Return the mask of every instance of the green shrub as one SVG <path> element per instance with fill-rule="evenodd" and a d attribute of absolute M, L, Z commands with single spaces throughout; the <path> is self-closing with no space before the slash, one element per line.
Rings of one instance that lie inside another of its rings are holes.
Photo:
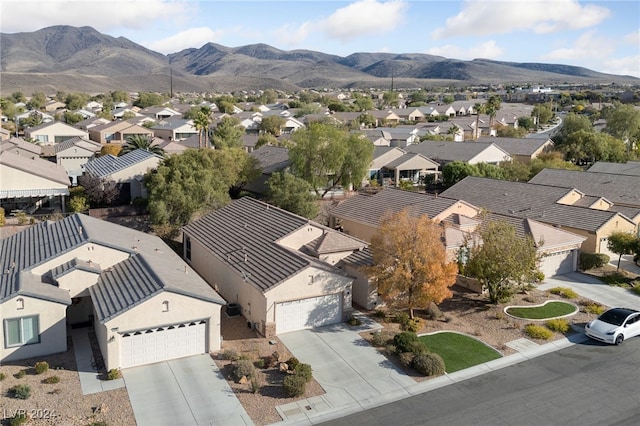
<path fill-rule="evenodd" d="M 31 389 L 29 385 L 23 384 L 22 384 L 14 386 L 15 387 L 11 388 L 11 392 L 15 398 L 24 400 L 28 399 L 31 395 Z"/>
<path fill-rule="evenodd" d="M 24 225 L 26 224 L 28 220 L 25 212 L 17 212 L 16 215 L 18 222 L 19 225 Z"/>
<path fill-rule="evenodd" d="M 283 385 L 286 394 L 290 397 L 296 397 L 301 396 L 305 393 L 306 383 L 307 383 L 303 377 L 296 375 L 289 375 L 284 378 Z"/>
<path fill-rule="evenodd" d="M 359 318 L 352 316 L 351 316 L 348 321 L 348 324 L 351 326 L 358 326 L 362 324 L 362 322 Z"/>
<path fill-rule="evenodd" d="M 286 361 L 288 368 L 288 370 L 293 371 L 300 363 L 298 359 L 297 358 L 292 356 Z"/>
<path fill-rule="evenodd" d="M 546 324 L 547 328 L 548 328 L 553 331 L 562 333 L 564 334 L 568 332 L 571 328 L 569 323 L 566 319 L 562 318 L 555 318 L 557 319 L 552 319 L 547 321 Z"/>
<path fill-rule="evenodd" d="M 400 364 L 406 367 L 412 366 L 411 365 L 415 356 L 415 354 L 411 352 L 404 352 L 400 354 L 399 355 Z"/>
<path fill-rule="evenodd" d="M 261 387 L 260 380 L 257 375 L 255 375 L 251 378 L 250 383 L 250 388 L 252 392 L 252 393 L 257 394 L 260 390 Z"/>
<path fill-rule="evenodd" d="M 401 325 L 401 327 L 405 325 L 410 319 L 409 313 L 405 312 L 397 312 L 394 316 L 393 322 L 397 323 Z"/>
<path fill-rule="evenodd" d="M 386 318 L 386 312 L 382 310 L 375 310 L 373 314 L 374 317 L 381 320 L 385 320 Z"/>
<path fill-rule="evenodd" d="M 37 375 L 38 374 L 42 374 L 48 371 L 49 369 L 49 365 L 46 361 L 42 361 L 36 363 L 34 368 Z"/>
<path fill-rule="evenodd" d="M 587 270 L 601 267 L 609 263 L 610 259 L 608 255 L 600 253 L 581 253 L 579 262 L 580 264 L 580 269 Z"/>
<path fill-rule="evenodd" d="M 6 378 L 6 374 L 1 372 L 0 373 L 0 381 L 2 381 Z"/>
<path fill-rule="evenodd" d="M 427 376 L 435 376 L 443 374 L 445 371 L 445 364 L 443 360 L 440 355 L 433 353 L 421 353 L 416 355 L 413 359 L 412 363 L 412 367 L 418 372 Z"/>
<path fill-rule="evenodd" d="M 401 328 L 405 331 L 413 332 L 415 333 L 421 329 L 422 325 L 422 320 L 419 318 L 412 318 L 414 319 L 410 319 L 404 324 L 403 324 Z"/>
<path fill-rule="evenodd" d="M 19 379 L 23 378 L 26 374 L 26 371 L 24 370 L 20 370 L 13 376 Z"/>
<path fill-rule="evenodd" d="M 8 424 L 11 426 L 19 426 L 27 422 L 28 420 L 26 413 L 17 413 L 12 417 L 10 418 Z"/>
<path fill-rule="evenodd" d="M 585 306 L 585 312 L 596 315 L 599 315 L 603 313 L 606 309 L 604 306 L 597 303 L 590 303 L 586 305 Z"/>
<path fill-rule="evenodd" d="M 2 208 L 0 208 L 0 226 L 4 226 L 6 223 L 5 210 Z"/>
<path fill-rule="evenodd" d="M 310 365 L 308 364 L 303 363 L 299 363 L 295 368 L 294 370 L 295 374 L 305 379 L 306 382 L 310 382 L 312 379 L 312 369 Z"/>
<path fill-rule="evenodd" d="M 239 359 L 239 356 L 237 351 L 233 349 L 225 349 L 222 354 L 222 357 L 224 360 L 235 361 Z"/>
<path fill-rule="evenodd" d="M 249 378 L 253 376 L 255 369 L 253 363 L 249 360 L 238 360 L 235 367 L 233 374 L 235 379 L 239 380 L 243 377 Z"/>
<path fill-rule="evenodd" d="M 563 298 L 570 299 L 574 299 L 578 298 L 578 294 L 573 290 L 571 288 L 565 287 L 555 287 L 548 290 L 551 294 L 554 294 L 562 297 Z"/>
<path fill-rule="evenodd" d="M 388 344 L 391 339 L 391 337 L 388 332 L 382 331 L 377 331 L 373 333 L 372 334 L 371 344 L 376 347 L 383 347 L 387 344 Z"/>
<path fill-rule="evenodd" d="M 107 372 L 106 376 L 106 380 L 114 380 L 119 379 L 122 377 L 119 369 L 111 369 Z"/>
<path fill-rule="evenodd" d="M 529 324 L 525 326 L 525 332 L 529 337 L 537 339 L 548 340 L 553 336 L 553 332 L 547 328 L 543 326 L 535 324 Z"/>
<path fill-rule="evenodd" d="M 415 332 L 406 331 L 397 334 L 394 336 L 393 341 L 394 344 L 398 353 L 408 352 L 412 352 L 412 348 L 414 345 L 414 343 L 418 341 L 418 337 Z"/>
<path fill-rule="evenodd" d="M 266 368 L 265 367 L 265 359 L 263 358 L 258 358 L 254 363 L 255 368 L 262 369 Z"/>
<path fill-rule="evenodd" d="M 59 383 L 61 379 L 60 378 L 60 377 L 55 375 L 53 376 L 48 377 L 42 381 L 43 383 L 48 384 L 54 384 Z"/>

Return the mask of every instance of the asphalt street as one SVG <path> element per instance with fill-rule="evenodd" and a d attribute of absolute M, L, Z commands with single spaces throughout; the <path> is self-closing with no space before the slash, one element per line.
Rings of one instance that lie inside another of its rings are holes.
<path fill-rule="evenodd" d="M 465 425 L 536 425 L 637 425 L 640 414 L 640 338 L 634 338 L 619 346 L 610 346 L 590 341 L 458 383 L 402 400 L 325 423 L 327 425 Z"/>

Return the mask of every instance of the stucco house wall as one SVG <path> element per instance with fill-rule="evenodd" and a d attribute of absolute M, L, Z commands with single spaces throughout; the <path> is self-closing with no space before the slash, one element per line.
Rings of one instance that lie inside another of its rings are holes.
<path fill-rule="evenodd" d="M 120 367 L 120 355 L 121 335 L 126 332 L 141 330 L 192 320 L 207 320 L 207 334 L 206 345 L 209 352 L 219 351 L 221 347 L 220 330 L 220 305 L 170 292 L 163 292 L 128 310 L 110 321 L 106 322 L 101 328 L 101 334 L 105 333 L 107 338 L 102 340 L 108 342 L 103 344 L 106 348 L 103 353 L 107 370 Z M 169 301 L 169 311 L 164 311 L 164 301 Z M 113 335 L 113 340 L 109 341 Z"/>
<path fill-rule="evenodd" d="M 0 188 L 4 189 L 19 190 L 24 190 L 37 188 L 40 189 L 59 189 L 63 190 L 68 188 L 68 184 L 48 179 L 11 167 L 10 165 L 3 164 L 0 168 Z M 52 166 L 57 167 L 53 162 Z"/>
<path fill-rule="evenodd" d="M 66 304 L 54 302 L 22 295 L 18 295 L 6 301 L 0 305 L 3 319 L 0 323 L 0 334 L 3 340 L 0 352 L 0 361 L 5 362 L 22 359 L 67 351 L 66 326 Z M 16 347 L 7 347 L 5 324 L 8 319 L 24 317 L 37 316 L 39 328 L 40 342 Z"/>

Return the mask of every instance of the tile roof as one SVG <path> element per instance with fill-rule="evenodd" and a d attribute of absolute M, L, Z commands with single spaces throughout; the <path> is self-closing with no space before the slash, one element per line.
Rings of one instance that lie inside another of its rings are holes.
<path fill-rule="evenodd" d="M 129 254 L 126 260 L 103 268 L 94 262 L 90 264 L 87 259 L 78 258 L 56 265 L 46 275 L 56 278 L 74 268 L 89 269 L 100 274 L 99 282 L 90 288 L 94 304 L 99 315 L 97 319 L 104 322 L 145 300 L 151 290 L 172 292 L 224 305 L 224 300 L 171 249 L 158 237 L 84 215 L 76 214 L 56 222 L 42 222 L 0 241 L 0 265 L 2 273 L 0 280 L 0 302 L 17 294 L 27 294 L 46 299 L 71 303 L 67 291 L 45 282 L 45 278 L 30 272 L 33 268 L 89 243 L 107 247 Z"/>
<path fill-rule="evenodd" d="M 387 188 L 373 195 L 357 195 L 343 201 L 330 211 L 330 215 L 339 218 L 347 219 L 367 225 L 377 227 L 384 216 L 389 213 L 396 213 L 406 208 L 416 215 L 426 215 L 431 218 L 435 217 L 459 201 L 455 199 L 442 197 L 391 188 Z"/>
<path fill-rule="evenodd" d="M 263 174 L 271 174 L 289 167 L 290 163 L 288 149 L 283 147 L 271 146 L 263 146 L 248 154 L 252 157 L 257 159 Z"/>
<path fill-rule="evenodd" d="M 395 170 L 396 168 L 400 168 L 400 170 L 406 170 L 406 167 L 401 167 L 406 163 L 412 160 L 419 160 L 419 163 L 421 163 L 423 168 L 428 169 L 433 169 L 437 170 L 439 168 L 439 164 L 421 154 L 417 153 L 406 153 L 384 165 L 384 167 L 391 170 Z M 415 169 L 415 167 L 411 165 L 411 169 Z"/>
<path fill-rule="evenodd" d="M 597 173 L 605 173 L 625 175 L 636 176 L 640 177 L 640 162 L 636 161 L 629 161 L 626 163 L 616 163 L 604 162 L 600 161 L 593 164 L 587 171 Z"/>
<path fill-rule="evenodd" d="M 472 160 L 477 156 L 486 150 L 494 146 L 502 151 L 504 150 L 489 142 L 465 142 L 431 141 L 427 140 L 417 144 L 407 146 L 406 151 L 419 153 L 433 160 L 450 161 L 458 161 L 467 162 Z M 508 153 L 504 151 L 504 155 L 508 155 Z"/>
<path fill-rule="evenodd" d="M 299 251 L 287 248 L 278 243 L 280 239 L 310 224 L 327 232 L 338 232 L 304 218 L 249 197 L 244 197 L 183 227 L 183 232 L 191 238 L 198 241 L 219 259 L 262 291 L 266 291 L 311 265 L 341 274 L 339 270 Z"/>
<path fill-rule="evenodd" d="M 102 145 L 96 142 L 79 137 L 74 137 L 53 145 L 56 154 L 60 152 L 74 147 L 78 147 L 91 152 L 95 153 L 101 151 Z"/>
<path fill-rule="evenodd" d="M 88 162 L 83 166 L 85 171 L 97 177 L 106 177 L 153 157 L 163 158 L 151 152 L 140 149 L 135 150 L 118 157 L 109 154 Z"/>
<path fill-rule="evenodd" d="M 356 251 L 350 255 L 340 261 L 345 264 L 356 267 L 368 266 L 372 266 L 373 264 L 372 252 L 368 247 L 362 250 Z"/>
<path fill-rule="evenodd" d="M 511 155 L 525 155 L 530 156 L 546 145 L 551 139 L 537 138 L 514 138 L 492 137 L 483 137 L 477 139 L 475 143 L 482 142 L 493 143 Z"/>
<path fill-rule="evenodd" d="M 69 181 L 66 170 L 61 166 L 49 161 L 36 157 L 30 157 L 19 155 L 9 151 L 0 152 L 0 165 L 3 167 L 11 167 L 22 171 L 26 173 L 41 177 L 49 180 L 58 184 L 69 185 Z M 2 188 L 6 190 L 11 188 Z"/>
<path fill-rule="evenodd" d="M 324 254 L 349 251 L 352 250 L 361 250 L 366 244 L 340 232 L 327 232 L 304 246 L 308 250 L 312 253 L 317 254 Z"/>
<path fill-rule="evenodd" d="M 615 204 L 619 204 L 636 206 L 640 206 L 640 178 L 637 176 L 606 173 L 594 173 L 570 170 L 550 169 L 544 169 L 531 179 L 530 178 L 529 183 L 540 185 L 545 185 L 555 187 L 570 188 L 574 188 L 588 195 L 602 197 L 604 197 Z"/>
<path fill-rule="evenodd" d="M 526 217 L 554 225 L 571 227 L 592 232 L 598 229 L 615 216 L 617 212 L 596 210 L 583 207 L 559 204 L 558 200 L 568 193 L 570 189 L 553 187 L 469 176 L 443 192 L 441 196 L 446 197 L 460 199 L 482 208 L 485 208 L 491 212 L 514 217 Z"/>
<path fill-rule="evenodd" d="M 22 138 L 18 137 L 13 137 L 0 143 L 0 151 L 11 150 L 13 149 L 26 151 L 33 154 L 38 155 L 42 154 L 42 147 L 34 143 L 28 142 Z"/>

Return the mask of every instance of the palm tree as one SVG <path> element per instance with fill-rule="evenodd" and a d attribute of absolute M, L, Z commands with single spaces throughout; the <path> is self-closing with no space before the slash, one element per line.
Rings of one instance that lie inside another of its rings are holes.
<path fill-rule="evenodd" d="M 209 129 L 209 125 L 211 122 L 211 110 L 208 106 L 203 106 L 193 119 L 194 127 L 198 130 L 199 134 L 199 148 L 209 147 L 208 138 Z"/>
<path fill-rule="evenodd" d="M 125 154 L 133 151 L 139 149 L 145 150 L 157 155 L 164 156 L 164 151 L 157 145 L 153 145 L 153 141 L 148 135 L 142 134 L 137 134 L 126 137 L 126 142 L 119 154 L 120 157 Z"/>
<path fill-rule="evenodd" d="M 479 103 L 474 104 L 474 109 L 476 113 L 476 125 L 474 131 L 475 129 L 475 139 L 478 139 L 480 135 L 480 128 L 479 124 L 480 118 L 479 119 L 480 115 L 481 114 L 485 113 L 486 109 L 486 108 L 485 104 Z"/>

